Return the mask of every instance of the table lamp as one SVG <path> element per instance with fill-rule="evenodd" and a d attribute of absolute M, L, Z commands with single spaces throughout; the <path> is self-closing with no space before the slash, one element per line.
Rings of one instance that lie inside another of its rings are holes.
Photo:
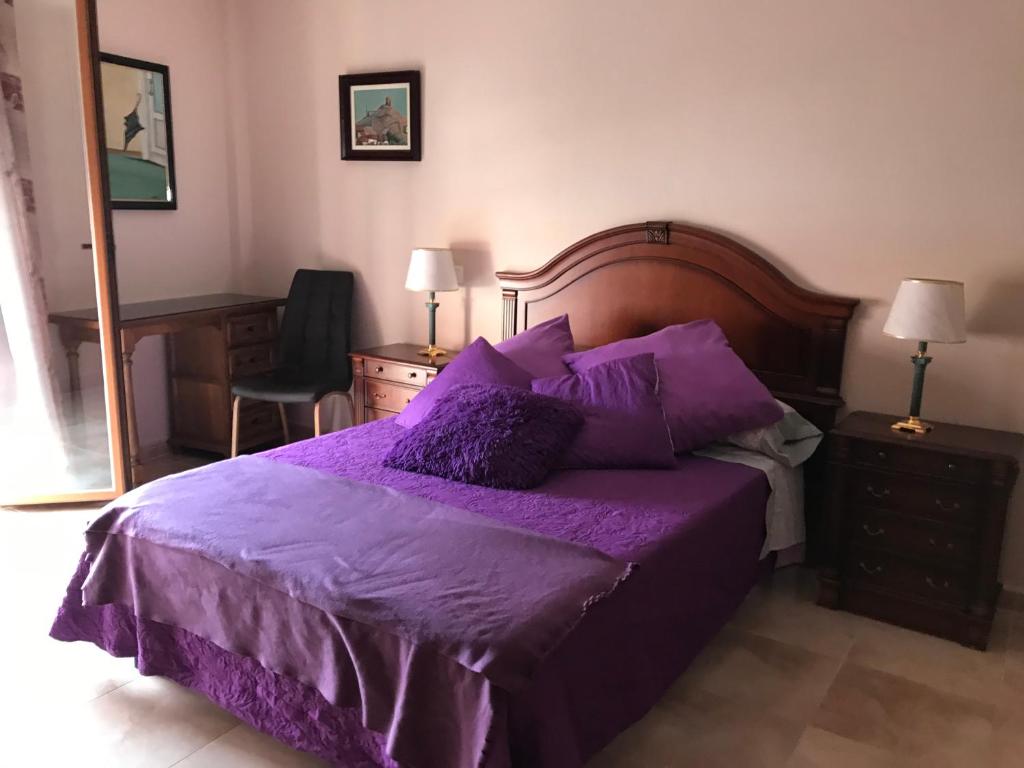
<path fill-rule="evenodd" d="M 964 298 L 964 285 L 960 282 L 940 280 L 907 278 L 901 282 L 883 330 L 885 334 L 896 338 L 918 340 L 918 351 L 911 358 L 914 368 L 913 384 L 908 417 L 893 424 L 892 430 L 922 434 L 931 430 L 931 426 L 919 419 L 923 392 L 925 370 L 932 358 L 926 354 L 929 342 L 962 343 L 966 341 Z"/>
<path fill-rule="evenodd" d="M 429 291 L 429 299 L 426 305 L 428 312 L 428 345 L 418 353 L 431 357 L 446 355 L 446 351 L 436 346 L 435 329 L 435 317 L 438 304 L 435 300 L 435 292 L 459 290 L 452 253 L 449 249 L 429 248 L 416 248 L 412 253 L 405 283 L 405 289 L 412 291 Z"/>

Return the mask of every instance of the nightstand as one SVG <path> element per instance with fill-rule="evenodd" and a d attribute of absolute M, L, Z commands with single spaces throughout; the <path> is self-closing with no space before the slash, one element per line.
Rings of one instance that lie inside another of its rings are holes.
<path fill-rule="evenodd" d="M 417 353 L 423 345 L 400 343 L 360 350 L 350 353 L 353 367 L 356 423 L 361 424 L 392 416 L 402 411 L 405 407 L 455 356 L 455 351 L 433 359 Z"/>
<path fill-rule="evenodd" d="M 985 649 L 988 641 L 1000 588 L 998 570 L 1008 503 L 1017 476 L 1024 436 L 1015 433 L 936 423 L 931 433 L 919 435 L 891 431 L 895 416 L 856 411 L 829 433 L 827 446 L 826 563 L 819 576 L 819 605 L 843 609 Z"/>

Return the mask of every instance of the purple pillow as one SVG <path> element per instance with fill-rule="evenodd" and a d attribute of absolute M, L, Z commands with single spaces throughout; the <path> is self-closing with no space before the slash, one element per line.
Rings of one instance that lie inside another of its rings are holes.
<path fill-rule="evenodd" d="M 452 388 L 460 384 L 474 383 L 485 384 L 503 384 L 529 390 L 533 376 L 493 348 L 484 338 L 480 337 L 458 354 L 406 407 L 396 418 L 396 422 L 404 427 L 412 427 L 419 423 L 431 410 L 439 399 Z"/>
<path fill-rule="evenodd" d="M 560 376 L 569 373 L 569 369 L 563 361 L 563 356 L 572 353 L 574 349 L 574 342 L 569 323 L 568 315 L 563 315 L 557 318 L 535 325 L 512 337 L 496 345 L 495 349 L 536 377 Z"/>
<path fill-rule="evenodd" d="M 726 438 L 736 432 L 768 426 L 779 421 L 785 415 L 772 395 L 730 347 L 708 346 L 657 359 L 661 384 L 660 391 L 676 452 L 690 451 Z"/>
<path fill-rule="evenodd" d="M 583 416 L 574 406 L 559 399 L 539 395 L 519 387 L 489 384 L 465 384 L 453 387 L 439 399 L 427 418 L 400 436 L 384 460 L 386 467 L 441 477 L 463 483 L 505 489 L 525 489 L 540 485 L 583 425 Z"/>
<path fill-rule="evenodd" d="M 581 372 L 600 363 L 615 359 L 647 353 L 654 353 L 656 360 L 689 349 L 707 346 L 728 346 L 727 338 L 716 322 L 706 319 L 666 327 L 646 336 L 626 339 L 614 342 L 592 349 L 565 355 L 562 359 L 573 372 Z"/>
<path fill-rule="evenodd" d="M 579 406 L 584 416 L 584 425 L 562 460 L 562 465 L 571 468 L 668 468 L 676 466 L 673 445 L 658 393 L 658 374 L 653 353 L 601 363 L 579 374 L 533 380 L 532 386 L 534 392 L 567 400 Z"/>
<path fill-rule="evenodd" d="M 659 392 L 676 453 L 694 450 L 717 440 L 722 440 L 736 432 L 768 426 L 783 418 L 783 411 L 771 394 L 729 346 L 722 330 L 710 319 L 671 327 L 645 337 L 624 340 L 565 357 L 566 362 L 578 373 L 603 362 L 642 351 L 654 353 L 659 373 Z"/>

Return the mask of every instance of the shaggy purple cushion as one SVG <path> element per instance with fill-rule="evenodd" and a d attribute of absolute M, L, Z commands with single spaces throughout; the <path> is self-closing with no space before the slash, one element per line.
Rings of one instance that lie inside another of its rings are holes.
<path fill-rule="evenodd" d="M 534 392 L 564 399 L 579 406 L 585 417 L 584 426 L 563 458 L 562 466 L 573 468 L 670 468 L 676 465 L 670 433 L 658 394 L 658 374 L 653 353 L 601 363 L 579 374 L 534 380 L 531 385 Z"/>
<path fill-rule="evenodd" d="M 574 351 L 574 342 L 568 316 L 564 315 L 535 325 L 496 345 L 495 349 L 537 378 L 565 375 L 570 372 L 562 357 Z"/>
<path fill-rule="evenodd" d="M 395 420 L 403 427 L 412 427 L 418 424 L 450 389 L 458 385 L 472 383 L 509 385 L 529 390 L 533 376 L 514 362 L 495 350 L 484 338 L 479 337 L 452 360 L 430 384 L 417 394 Z"/>
<path fill-rule="evenodd" d="M 399 438 L 384 460 L 385 467 L 436 476 L 464 483 L 503 489 L 526 489 L 539 485 L 556 464 L 583 424 L 583 416 L 575 406 L 558 399 L 536 394 L 518 387 L 488 384 L 465 384 L 454 387 L 438 400 L 429 416 Z"/>

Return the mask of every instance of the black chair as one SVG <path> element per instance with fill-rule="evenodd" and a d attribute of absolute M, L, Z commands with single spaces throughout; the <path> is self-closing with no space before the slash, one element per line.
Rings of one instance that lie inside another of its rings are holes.
<path fill-rule="evenodd" d="M 352 384 L 352 370 L 350 358 L 351 314 L 354 279 L 351 272 L 300 269 L 295 274 L 288 295 L 281 328 L 278 368 L 272 373 L 235 381 L 232 386 L 232 457 L 237 456 L 240 401 L 244 398 L 277 403 L 283 428 L 285 442 L 291 442 L 284 406 L 289 403 L 313 403 L 315 436 L 321 435 L 320 404 L 328 395 L 342 395 L 348 400 L 350 412 L 354 424 L 354 403 L 349 390 Z"/>

